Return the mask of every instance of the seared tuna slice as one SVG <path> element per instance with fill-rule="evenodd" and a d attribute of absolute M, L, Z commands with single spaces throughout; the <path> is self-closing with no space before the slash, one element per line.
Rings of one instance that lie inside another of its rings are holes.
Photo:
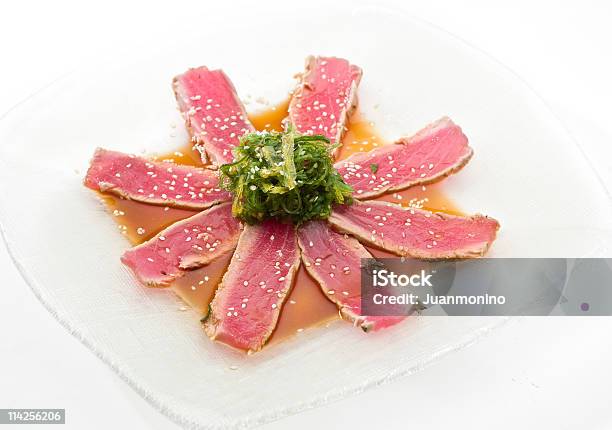
<path fill-rule="evenodd" d="M 289 108 L 289 119 L 299 133 L 306 134 L 321 134 L 329 138 L 332 144 L 339 143 L 344 130 L 348 115 L 357 106 L 356 90 L 361 78 L 362 70 L 357 66 L 351 64 L 345 59 L 330 57 L 309 56 L 306 61 L 305 71 L 301 75 L 300 82 L 292 98 Z"/>
<path fill-rule="evenodd" d="M 232 215 L 230 203 L 224 203 L 213 207 L 172 225 L 148 241 L 126 251 L 122 257 L 122 262 L 131 269 L 143 284 L 153 287 L 166 287 L 175 279 L 181 276 L 185 270 L 192 269 L 208 264 L 217 257 L 232 249 L 236 246 L 241 228 L 240 224 Z"/>
<path fill-rule="evenodd" d="M 416 185 L 421 185 L 435 182 L 461 169 L 469 160 L 473 154 L 466 137 L 459 126 L 455 125 L 449 118 L 443 117 L 411 137 L 401 139 L 393 145 L 386 145 L 364 153 L 357 153 L 335 164 L 336 168 L 347 184 L 351 185 L 355 191 L 354 197 L 358 199 L 368 199 L 389 192 L 403 189 Z"/>
<path fill-rule="evenodd" d="M 98 148 L 95 153 L 85 179 L 85 185 L 93 190 L 115 194 L 127 199 L 151 204 L 196 209 L 203 209 L 220 202 L 231 200 L 231 195 L 226 191 L 219 189 L 219 178 L 217 172 L 211 170 L 186 166 L 165 162 L 155 162 L 132 155 Z"/>
<path fill-rule="evenodd" d="M 217 166 L 231 162 L 233 158 L 232 150 L 239 142 L 240 137 L 247 133 L 255 130 L 248 119 L 245 110 L 236 93 L 234 86 L 222 70 L 210 70 L 205 67 L 193 68 L 173 79 L 173 86 L 178 105 L 192 137 L 192 141 L 204 150 L 209 157 L 211 162 Z M 207 161 L 203 152 L 203 162 Z"/>
<path fill-rule="evenodd" d="M 468 217 L 455 216 L 412 208 L 405 208 L 388 202 L 374 201 L 360 202 L 356 200 L 352 206 L 337 206 L 328 221 L 339 230 L 352 234 L 364 242 L 399 255 L 425 259 L 468 258 L 483 256 L 495 238 L 500 224 L 494 219 L 480 215 Z"/>
<path fill-rule="evenodd" d="M 204 325 L 205 332 L 211 339 L 219 341 L 233 347 L 251 352 L 260 350 L 272 333 L 277 323 L 281 308 L 291 288 L 296 271 L 299 266 L 299 253 L 294 226 L 269 219 L 258 225 L 247 225 L 241 235 L 234 255 L 211 304 L 210 311 Z"/>
<path fill-rule="evenodd" d="M 307 271 L 320 285 L 326 297 L 337 305 L 343 318 L 366 331 L 380 329 L 398 323 L 404 317 L 387 316 L 361 316 L 361 259 L 374 257 L 356 239 L 332 231 L 325 221 L 310 221 L 302 226 L 298 232 L 298 242 L 302 252 L 302 259 Z"/>

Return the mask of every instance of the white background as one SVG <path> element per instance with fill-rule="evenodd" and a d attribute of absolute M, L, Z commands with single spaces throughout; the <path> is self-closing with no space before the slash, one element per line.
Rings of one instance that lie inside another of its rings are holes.
<path fill-rule="evenodd" d="M 469 428 L 612 429 L 610 406 L 612 379 L 612 318 L 548 319 L 517 320 L 464 351 L 449 355 L 428 368 L 397 383 L 269 425 L 268 429 L 321 427 L 374 428 Z M 608 186 L 612 191 L 612 125 L 609 121 L 612 93 L 612 4 L 606 1 L 477 1 L 457 2 L 436 0 L 415 4 L 396 2 L 413 15 L 443 28 L 496 57 L 528 82 L 546 101 L 580 143 Z M 66 408 L 68 428 L 105 429 L 111 427 L 169 429 L 176 427 L 130 390 L 112 371 L 66 332 L 37 301 L 12 265 L 4 248 L 0 246 L 0 267 L 2 290 L 0 301 L 0 408 Z M 169 33 L 174 25 L 196 25 L 198 21 L 192 7 L 175 2 L 163 5 L 102 2 L 94 4 L 26 1 L 0 5 L 0 112 L 4 112 L 37 89 L 92 58 L 108 55 L 122 45 Z M 265 6 L 259 19 L 265 24 Z M 552 192 L 564 192 L 562 184 Z"/>

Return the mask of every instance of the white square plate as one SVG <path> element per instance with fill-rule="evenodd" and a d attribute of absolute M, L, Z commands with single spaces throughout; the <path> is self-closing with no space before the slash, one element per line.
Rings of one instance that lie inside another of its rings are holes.
<path fill-rule="evenodd" d="M 463 128 L 477 154 L 465 170 L 448 180 L 445 190 L 466 212 L 482 212 L 498 218 L 503 226 L 491 256 L 545 257 L 609 256 L 612 233 L 611 201 L 577 147 L 546 107 L 517 77 L 483 54 L 440 31 L 410 19 L 393 10 L 361 6 L 346 10 L 316 0 L 291 11 L 278 10 L 259 20 L 256 7 L 232 10 L 230 5 L 219 5 L 202 17 L 202 24 L 161 43 L 152 43 L 107 62 L 83 68 L 33 96 L 13 110 L 0 122 L 0 223 L 11 254 L 28 284 L 58 320 L 156 407 L 182 425 L 197 428 L 255 425 L 334 400 L 414 372 L 446 353 L 464 347 L 504 321 L 497 317 L 413 318 L 389 330 L 367 335 L 342 322 L 326 330 L 314 329 L 248 358 L 211 342 L 203 335 L 196 312 L 183 311 L 174 294 L 140 287 L 118 259 L 127 245 L 112 221 L 81 182 L 90 157 L 97 146 L 129 152 L 172 150 L 188 139 L 184 130 L 173 137 L 171 124 L 182 124 L 170 87 L 170 78 L 192 66 L 223 67 L 242 95 L 253 94 L 279 101 L 293 85 L 292 75 L 300 71 L 306 54 L 344 56 L 365 70 L 359 92 L 361 108 L 389 138 L 410 135 L 432 120 L 447 114 Z"/>

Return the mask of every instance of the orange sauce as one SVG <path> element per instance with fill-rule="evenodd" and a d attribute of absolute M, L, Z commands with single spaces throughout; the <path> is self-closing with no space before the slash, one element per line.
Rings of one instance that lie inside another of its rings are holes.
<path fill-rule="evenodd" d="M 316 281 L 314 281 L 308 273 L 303 265 L 300 265 L 296 278 L 295 283 L 284 305 L 275 330 L 268 343 L 278 341 L 284 339 L 302 331 L 307 328 L 320 325 L 340 318 L 337 306 L 327 299 Z"/>
<path fill-rule="evenodd" d="M 159 161 L 167 161 L 185 165 L 198 166 L 198 167 L 203 165 L 200 152 L 192 145 L 188 144 L 183 147 L 169 153 L 158 155 L 152 159 Z"/>
<path fill-rule="evenodd" d="M 405 207 L 410 206 L 420 208 L 434 212 L 442 212 L 454 215 L 465 215 L 455 204 L 452 200 L 447 197 L 443 190 L 444 186 L 443 183 L 435 183 L 430 185 L 413 187 L 409 189 L 400 191 L 378 197 L 374 200 L 386 201 L 399 204 Z"/>
<path fill-rule="evenodd" d="M 273 106 L 268 109 L 249 114 L 248 116 L 250 121 L 256 129 L 261 131 L 268 130 L 283 131 L 283 121 L 288 115 L 288 111 L 290 99 L 288 99 L 274 106 Z"/>
<path fill-rule="evenodd" d="M 194 215 L 195 211 L 146 204 L 106 194 L 100 194 L 103 201 L 116 222 L 121 233 L 125 235 L 132 245 L 137 245 L 153 237 L 160 231 L 176 222 Z"/>
<path fill-rule="evenodd" d="M 185 275 L 173 282 L 171 286 L 172 290 L 184 301 L 191 307 L 200 312 L 203 316 L 207 314 L 209 304 L 212 300 L 217 287 L 220 283 L 224 274 L 229 266 L 233 251 L 229 251 L 220 256 L 209 264 L 198 269 L 186 271 Z"/>
<path fill-rule="evenodd" d="M 302 265 L 298 271 L 295 283 L 282 310 L 276 329 L 269 342 L 274 343 L 300 332 L 309 327 L 320 325 L 339 319 L 338 308 L 325 297 L 318 285 L 308 274 Z M 178 221 L 194 215 L 197 211 L 150 205 L 132 201 L 109 195 L 100 195 L 118 225 L 120 230 L 133 245 L 141 243 L 153 237 L 160 231 Z M 192 308 L 204 315 L 208 312 L 208 306 L 229 264 L 233 252 L 228 252 L 205 267 L 189 271 L 171 285 L 171 289 Z M 377 199 L 399 203 L 405 206 L 414 205 L 430 210 L 457 214 L 461 212 L 445 195 L 440 184 L 435 184 L 424 187 L 419 187 L 383 196 Z M 343 144 L 339 158 L 345 158 L 354 153 L 367 151 L 386 143 L 377 133 L 373 124 L 363 117 L 359 112 L 355 112 L 350 119 L 342 140 Z M 283 130 L 282 122 L 287 116 L 289 99 L 281 103 L 261 112 L 249 114 L 249 119 L 258 130 Z M 203 166 L 199 152 L 188 145 L 166 154 L 159 154 L 155 159 L 195 166 Z M 393 257 L 390 253 L 375 248 L 365 247 L 376 257 Z"/>
<path fill-rule="evenodd" d="M 374 123 L 368 120 L 357 110 L 349 119 L 346 130 L 342 138 L 342 145 L 338 159 L 343 159 L 354 153 L 369 151 L 385 143 L 379 135 L 374 127 Z"/>

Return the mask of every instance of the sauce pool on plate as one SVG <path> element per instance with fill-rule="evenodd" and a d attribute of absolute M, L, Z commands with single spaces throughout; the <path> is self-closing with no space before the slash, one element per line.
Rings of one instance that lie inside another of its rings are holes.
<path fill-rule="evenodd" d="M 317 284 L 307 273 L 302 264 L 298 272 L 294 286 L 285 303 L 276 328 L 269 343 L 273 343 L 296 334 L 307 328 L 329 323 L 340 318 L 336 305 L 326 298 Z M 196 211 L 144 204 L 101 193 L 101 198 L 121 231 L 133 246 L 149 239 L 165 228 L 178 221 L 194 215 Z M 216 288 L 221 281 L 230 261 L 232 252 L 228 252 L 207 266 L 190 271 L 174 282 L 171 288 L 184 301 L 194 309 L 205 315 Z M 417 187 L 383 196 L 376 199 L 452 214 L 461 214 L 457 207 L 447 198 L 438 183 L 424 187 Z M 386 143 L 382 140 L 372 124 L 357 111 L 351 117 L 344 135 L 339 159 L 343 159 L 354 153 L 368 151 Z M 282 131 L 282 122 L 287 116 L 289 99 L 265 110 L 249 115 L 249 119 L 258 130 L 273 130 Z M 203 166 L 199 152 L 189 144 L 166 154 L 158 155 L 155 159 L 195 166 Z M 393 256 L 385 252 L 367 247 L 375 257 Z"/>

